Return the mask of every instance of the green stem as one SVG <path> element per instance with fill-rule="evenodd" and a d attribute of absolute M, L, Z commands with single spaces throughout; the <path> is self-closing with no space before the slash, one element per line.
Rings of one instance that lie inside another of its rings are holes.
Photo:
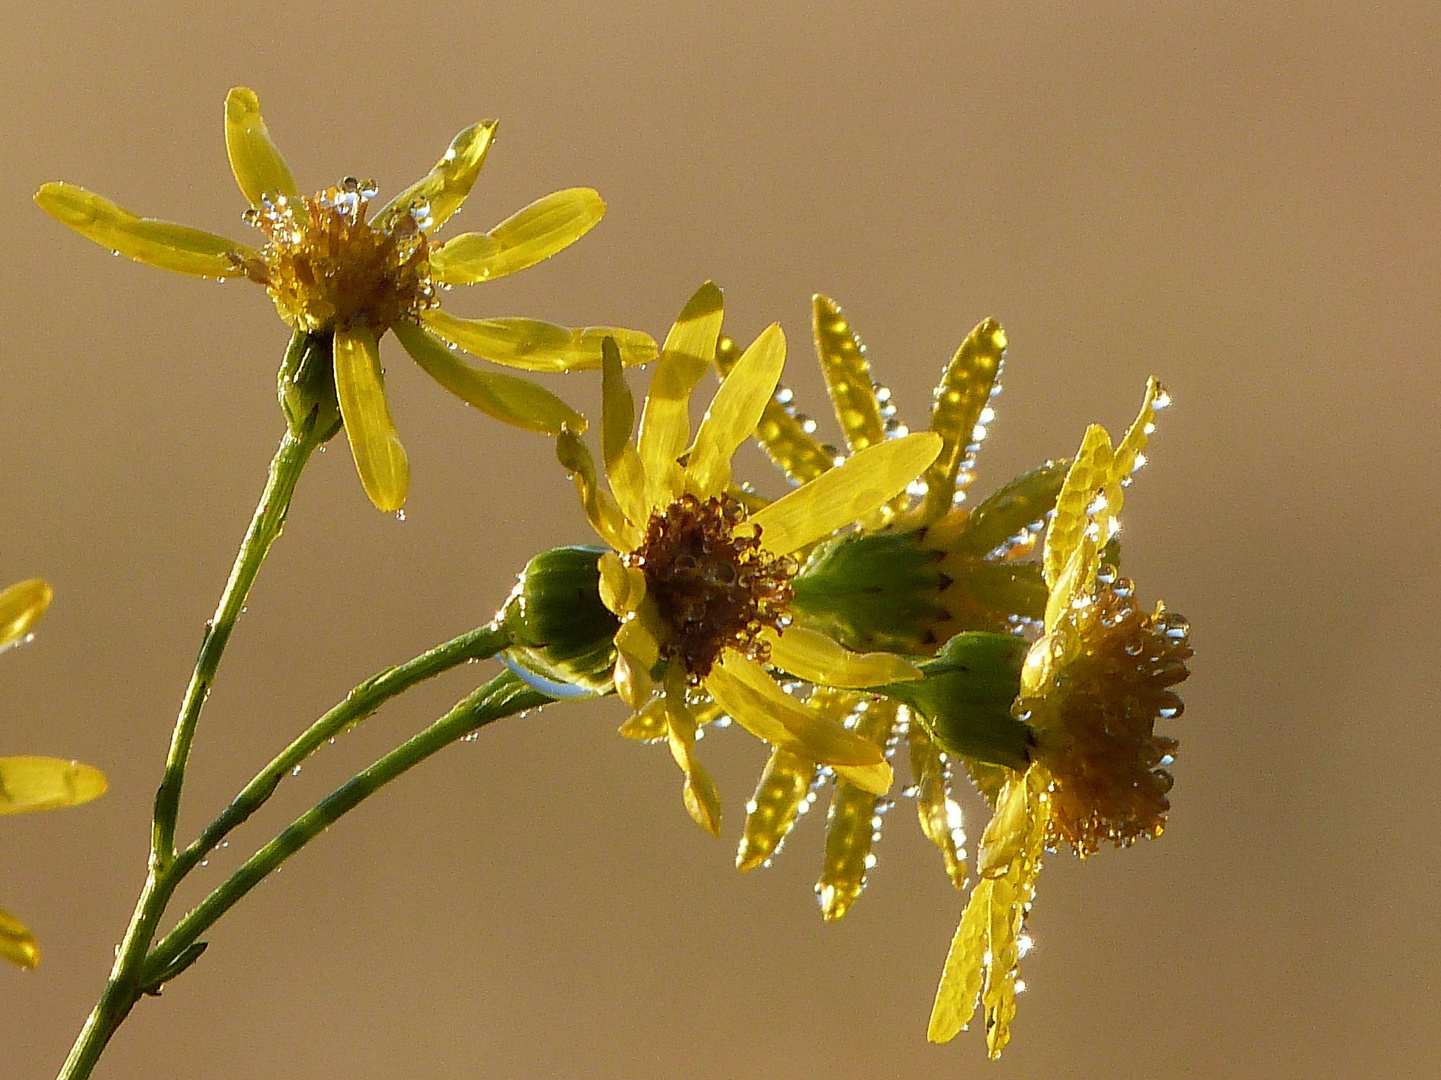
<path fill-rule="evenodd" d="M 145 964 L 145 971 L 153 978 L 171 967 L 211 925 L 260 882 L 325 829 L 386 784 L 459 739 L 501 718 L 549 703 L 552 699 L 529 686 L 507 669 L 456 705 L 450 712 L 351 779 L 295 821 L 245 863 L 189 913 L 155 946 Z"/>
<path fill-rule="evenodd" d="M 261 770 L 203 832 L 178 855 L 169 873 L 183 877 L 268 800 L 281 780 L 327 740 L 354 727 L 378 709 L 382 704 L 417 684 L 467 661 L 489 659 L 510 645 L 510 633 L 491 624 L 465 633 L 403 664 L 377 674 L 354 688 L 341 703 L 332 708 Z"/>
<path fill-rule="evenodd" d="M 102 995 L 87 1019 L 59 1075 L 59 1080 L 81 1080 L 88 1077 L 106 1044 L 144 991 L 140 973 L 160 918 L 181 877 L 167 872 L 174 860 L 174 836 L 183 781 L 196 727 L 228 640 L 262 562 L 276 538 L 280 535 L 299 476 L 315 448 L 323 441 L 313 423 L 294 433 L 288 428 L 271 463 L 267 482 L 213 617 L 207 624 L 197 661 L 176 722 L 163 778 L 155 799 L 151 849 L 147 877 Z"/>

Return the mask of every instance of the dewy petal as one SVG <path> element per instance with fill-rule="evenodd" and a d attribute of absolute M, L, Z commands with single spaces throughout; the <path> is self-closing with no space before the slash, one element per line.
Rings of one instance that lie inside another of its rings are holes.
<path fill-rule="evenodd" d="M 613 496 L 601 488 L 592 456 L 582 440 L 572 432 L 564 429 L 557 437 L 556 452 L 560 463 L 573 474 L 575 485 L 587 518 L 599 537 L 614 550 L 628 552 L 635 549 L 640 539 L 635 528 L 625 517 Z"/>
<path fill-rule="evenodd" d="M 716 393 L 698 429 L 686 466 L 687 487 L 702 498 L 718 494 L 729 486 L 731 474 L 730 460 L 739 446 L 754 433 L 764 410 L 777 386 L 786 356 L 786 340 L 779 325 L 773 323 L 762 332 L 737 362 Z"/>
<path fill-rule="evenodd" d="M 603 463 L 611 489 L 627 518 L 637 524 L 645 522 L 649 517 L 645 499 L 645 477 L 638 453 L 631 438 L 634 426 L 634 401 L 623 373 L 623 366 L 619 351 L 613 340 L 603 341 L 601 441 Z"/>
<path fill-rule="evenodd" d="M 25 636 L 48 607 L 53 597 L 53 590 L 43 579 L 33 578 L 13 584 L 0 593 L 0 649 Z"/>
<path fill-rule="evenodd" d="M 373 224 L 378 229 L 388 228 L 418 204 L 428 208 L 431 227 L 438 229 L 460 208 L 473 186 L 492 142 L 498 121 L 486 120 L 464 129 L 452 141 L 447 151 L 427 175 L 398 194 L 376 214 Z"/>
<path fill-rule="evenodd" d="M 494 418 L 528 430 L 555 435 L 565 426 L 578 434 L 586 429 L 585 418 L 551 392 L 526 379 L 502 373 L 482 371 L 467 364 L 416 324 L 403 321 L 391 327 L 398 339 L 423 370 L 448 391 Z"/>
<path fill-rule="evenodd" d="M 708 281 L 689 299 L 666 337 L 647 396 L 640 424 L 638 450 L 646 478 L 648 504 L 653 508 L 666 505 L 679 495 L 682 477 L 676 461 L 686 446 L 689 434 L 688 397 L 712 361 L 723 317 L 723 303 L 720 289 Z"/>
<path fill-rule="evenodd" d="M 799 816 L 800 807 L 816 778 L 817 766 L 813 761 L 787 750 L 775 749 L 771 754 L 748 806 L 743 835 L 736 856 L 737 869 L 747 871 L 766 863 L 778 849 Z"/>
<path fill-rule="evenodd" d="M 1032 816 L 1036 812 L 1025 773 L 1015 773 L 1008 778 L 997 801 L 994 813 L 982 836 L 977 858 L 977 872 L 984 878 L 994 878 L 1005 874 L 1023 849 L 1032 828 Z"/>
<path fill-rule="evenodd" d="M 406 454 L 397 436 L 385 395 L 377 340 L 373 332 L 362 325 L 349 330 L 336 332 L 333 345 L 336 388 L 344 425 L 357 469 L 367 494 L 377 509 L 386 512 L 400 510 L 408 494 L 409 468 Z"/>
<path fill-rule="evenodd" d="M 704 681 L 707 689 L 722 708 L 751 733 L 773 745 L 830 765 L 867 766 L 885 763 L 881 748 L 866 739 L 803 705 L 782 690 L 760 665 L 733 651 L 726 651 Z"/>
<path fill-rule="evenodd" d="M 775 667 L 805 681 L 824 686 L 840 688 L 866 688 L 922 678 L 923 674 L 916 666 L 902 657 L 886 652 L 856 653 L 845 648 L 824 634 L 804 627 L 792 625 L 780 633 L 768 628 L 761 633 L 761 640 L 770 646 L 770 663 Z"/>
<path fill-rule="evenodd" d="M 1103 427 L 1093 424 L 1086 429 L 1080 448 L 1068 471 L 1057 498 L 1054 515 L 1047 529 L 1043 551 L 1043 569 L 1047 585 L 1054 589 L 1057 578 L 1076 550 L 1090 523 L 1090 510 L 1095 496 L 1102 488 L 1110 472 L 1114 455 L 1110 438 Z"/>
<path fill-rule="evenodd" d="M 86 803 L 102 795 L 107 789 L 107 780 L 100 770 L 70 760 L 38 756 L 0 757 L 0 815 L 60 808 Z"/>
<path fill-rule="evenodd" d="M 4 911 L 0 911 L 0 956 L 24 968 L 31 969 L 37 966 L 40 956 L 38 945 L 28 929 L 21 921 Z"/>
<path fill-rule="evenodd" d="M 775 555 L 789 554 L 869 514 L 906 488 L 935 458 L 941 447 L 941 438 L 931 432 L 919 432 L 860 450 L 846 461 L 752 515 L 748 520 L 761 529 L 761 546 Z"/>
<path fill-rule="evenodd" d="M 230 89 L 225 102 L 225 140 L 232 171 L 243 194 L 252 206 L 258 206 L 265 195 L 275 193 L 293 198 L 299 194 L 289 167 L 271 137 L 262 117 L 257 95 L 246 86 Z"/>
<path fill-rule="evenodd" d="M 813 330 L 817 353 L 837 418 L 850 449 L 854 452 L 879 443 L 885 438 L 885 423 L 863 346 L 838 305 L 826 297 L 818 294 L 813 297 Z"/>
<path fill-rule="evenodd" d="M 254 256 L 254 252 L 225 238 L 178 224 L 137 216 L 103 197 L 72 184 L 53 181 L 41 187 L 34 197 L 37 204 L 54 218 L 101 246 L 140 262 L 168 271 L 209 278 L 223 278 L 239 274 L 239 261 Z"/>
<path fill-rule="evenodd" d="M 623 362 L 628 366 L 649 363 L 656 358 L 656 344 L 650 336 L 639 331 L 609 327 L 568 328 L 533 319 L 513 318 L 474 320 L 455 317 L 436 307 L 421 314 L 421 322 L 439 337 L 481 358 L 500 364 L 535 371 L 552 373 L 599 368 L 602 362 L 602 345 L 607 336 L 615 339 Z"/>
<path fill-rule="evenodd" d="M 973 457 L 970 451 L 984 434 L 983 417 L 999 375 L 1007 341 L 1004 331 L 995 320 L 986 319 L 970 332 L 949 363 L 936 390 L 930 425 L 943 439 L 943 449 L 924 475 L 926 492 L 923 516 L 926 521 L 936 521 L 953 507 L 957 490 L 964 490 L 970 477 L 962 475 L 962 464 Z M 969 475 L 971 465 L 967 463 L 964 472 Z"/>
<path fill-rule="evenodd" d="M 552 256 L 578 240 L 601 220 L 606 207 L 598 192 L 589 188 L 571 188 L 545 196 L 508 218 L 486 233 L 466 233 L 453 238 L 430 254 L 431 275 L 436 282 L 453 285 L 469 284 L 498 278 L 527 268 Z"/>
<path fill-rule="evenodd" d="M 685 774 L 684 803 L 694 821 L 714 836 L 719 836 L 721 817 L 720 797 L 715 783 L 696 755 L 694 749 L 697 726 L 696 719 L 685 703 L 685 675 L 677 664 L 667 674 L 664 698 L 669 745 L 673 758 Z"/>

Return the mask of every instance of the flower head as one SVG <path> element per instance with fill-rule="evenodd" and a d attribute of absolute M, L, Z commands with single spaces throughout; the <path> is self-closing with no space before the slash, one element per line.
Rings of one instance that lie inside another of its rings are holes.
<path fill-rule="evenodd" d="M 1159 606 L 1149 615 L 1135 607 L 1132 585 L 1102 563 L 1101 551 L 1117 532 L 1125 485 L 1141 462 L 1155 414 L 1170 401 L 1158 382 L 1150 381 L 1139 417 L 1116 447 L 1099 425 L 1089 428 L 1061 489 L 1045 541 L 1042 566 L 1049 589 L 1042 635 L 1025 654 L 1015 714 L 1034 731 L 1036 745 L 1027 769 L 994 768 L 985 775 L 996 809 L 982 839 L 976 883 L 952 944 L 931 1017 L 929 1038 L 946 1042 L 965 1026 L 979 998 L 985 1012 L 988 1049 L 993 1058 L 1006 1046 L 1018 989 L 1017 968 L 1025 948 L 1024 921 L 1030 908 L 1044 852 L 1066 843 L 1084 858 L 1106 840 L 1123 847 L 1138 838 L 1159 835 L 1165 823 L 1174 739 L 1154 734 L 1155 721 L 1179 716 L 1182 702 L 1171 688 L 1186 677 L 1190 652 L 1186 622 Z"/>
<path fill-rule="evenodd" d="M 817 545 L 794 580 L 796 620 L 849 646 L 926 655 L 962 630 L 1008 631 L 1041 614 L 1046 594 L 1039 567 L 1019 560 L 1033 548 L 1036 525 L 1052 506 L 1064 470 L 1050 464 L 1011 483 L 972 510 L 963 506 L 992 412 L 1007 341 L 1000 324 L 988 318 L 971 330 L 943 370 L 928 425 L 942 451 L 914 484 L 855 522 L 856 528 Z M 823 707 L 853 723 L 889 754 L 904 741 L 908 747 L 920 826 L 941 852 L 946 872 L 958 890 L 967 883 L 960 809 L 951 792 L 951 759 L 898 702 L 831 690 L 822 697 Z M 852 456 L 907 434 L 889 390 L 874 382 L 864 346 L 837 303 L 819 294 L 813 298 L 813 337 L 834 413 Z M 840 776 L 828 814 L 824 865 L 816 889 L 825 919 L 840 919 L 863 889 L 888 801 L 860 792 Z M 776 752 L 759 781 L 736 860 L 742 871 L 769 863 L 824 778 L 816 762 Z M 847 460 L 844 453 L 814 437 L 815 424 L 783 388 L 766 404 L 755 439 L 793 484 L 823 476 Z M 722 373 L 730 372 L 739 351 L 726 341 L 717 356 Z"/>
<path fill-rule="evenodd" d="M 36 756 L 0 757 L 0 815 L 60 808 L 87 802 L 104 793 L 107 785 L 104 775 L 97 769 L 69 760 Z M 0 650 L 27 639 L 31 628 L 48 606 L 52 597 L 51 587 L 41 579 L 30 579 L 10 586 L 0 593 Z M 33 968 L 41 958 L 38 944 L 24 923 L 12 915 L 0 910 L 0 956 L 22 967 Z"/>
<path fill-rule="evenodd" d="M 588 518 L 611 550 L 599 558 L 601 599 L 619 619 L 614 676 L 616 692 L 635 713 L 622 732 L 637 738 L 665 738 L 685 775 L 684 801 L 694 820 L 715 834 L 721 809 L 715 786 L 694 753 L 697 728 L 710 710 L 723 712 L 774 747 L 828 765 L 870 793 L 884 793 L 892 779 L 881 749 L 873 741 L 786 693 L 767 669 L 774 668 L 812 683 L 844 687 L 874 686 L 919 676 L 912 664 L 885 653 L 851 653 L 823 634 L 793 625 L 791 614 L 794 554 L 894 498 L 934 459 L 941 440 L 930 433 L 884 442 L 755 513 L 732 484 L 731 457 L 754 430 L 776 386 L 785 357 L 784 334 L 772 324 L 739 359 L 689 442 L 689 397 L 713 359 L 722 319 L 721 291 L 707 283 L 691 298 L 666 339 L 642 411 L 637 438 L 632 442 L 634 408 L 616 347 L 606 344 L 603 369 L 602 456 L 610 491 L 601 488 L 589 452 L 577 436 L 563 431 L 557 444 L 561 460 L 572 472 Z"/>
<path fill-rule="evenodd" d="M 409 466 L 388 409 L 378 342 L 390 330 L 416 362 L 447 390 L 484 412 L 521 428 L 555 434 L 564 426 L 583 430 L 584 420 L 556 396 L 528 380 L 476 368 L 455 357 L 447 344 L 499 364 L 547 373 L 599 366 L 601 339 L 614 338 L 627 364 L 654 359 L 655 343 L 646 334 L 615 328 L 571 329 L 529 319 L 464 320 L 439 308 L 438 289 L 494 279 L 534 265 L 575 242 L 601 219 L 605 205 L 593 189 L 574 188 L 547 195 L 484 233 L 464 233 L 442 243 L 431 238 L 468 196 L 493 140 L 497 122 L 487 120 L 462 131 L 430 172 L 371 214 L 376 184 L 350 177 L 313 195 L 302 196 L 260 113 L 258 99 L 248 88 L 235 88 L 225 100 L 225 137 L 233 174 L 250 207 L 243 216 L 264 238 L 258 250 L 187 226 L 137 216 L 98 195 L 67 183 L 46 183 L 35 196 L 38 204 L 58 220 L 118 254 L 174 272 L 219 279 L 242 277 L 264 286 L 281 316 L 297 335 L 321 335 L 332 350 L 335 393 L 361 480 L 372 502 L 383 511 L 400 509 L 408 492 Z"/>

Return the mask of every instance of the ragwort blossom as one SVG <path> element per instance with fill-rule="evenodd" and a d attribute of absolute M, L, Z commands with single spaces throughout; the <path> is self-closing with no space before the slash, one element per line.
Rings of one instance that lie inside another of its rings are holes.
<path fill-rule="evenodd" d="M 694 753 L 699 708 L 721 711 L 771 746 L 829 765 L 861 789 L 880 795 L 891 786 L 892 772 L 875 742 L 785 692 L 768 668 L 827 687 L 866 687 L 919 677 L 914 665 L 889 653 L 852 653 L 821 633 L 792 625 L 793 554 L 890 501 L 933 461 L 941 441 L 930 433 L 878 444 L 753 514 L 732 489 L 731 457 L 754 430 L 777 384 L 786 351 L 779 326 L 768 327 L 738 361 L 713 400 L 689 447 L 689 398 L 714 357 L 723 314 L 720 291 L 708 283 L 691 298 L 664 343 L 633 442 L 634 406 L 616 349 L 607 346 L 603 372 L 602 459 L 611 490 L 601 488 L 590 453 L 578 438 L 564 431 L 557 444 L 562 461 L 573 473 L 588 519 L 610 549 L 599 560 L 601 600 L 621 621 L 615 640 L 615 692 L 635 713 L 621 731 L 632 738 L 665 739 L 685 776 L 684 800 L 691 817 L 714 835 L 720 828 L 720 801 L 714 783 Z"/>
<path fill-rule="evenodd" d="M 1031 762 L 1025 769 L 991 769 L 995 812 L 982 837 L 976 884 L 960 920 L 937 993 L 929 1028 L 931 1041 L 945 1042 L 965 1027 L 979 1000 L 985 1015 L 988 1052 L 996 1058 L 1007 1043 L 1021 984 L 1016 973 L 1029 941 L 1023 929 L 1045 853 L 1066 842 L 1083 858 L 1108 841 L 1120 847 L 1161 832 L 1165 824 L 1172 778 L 1167 769 L 1177 742 L 1154 732 L 1155 721 L 1180 715 L 1183 703 L 1171 688 L 1186 678 L 1190 651 L 1186 621 L 1159 605 L 1149 615 L 1135 605 L 1132 585 L 1102 561 L 1102 550 L 1118 530 L 1125 483 L 1141 462 L 1156 411 L 1170 401 L 1159 384 L 1151 379 L 1139 417 L 1117 447 L 1100 426 L 1090 426 L 1060 492 L 1044 545 L 1043 568 L 1049 591 L 1042 634 L 1025 655 L 1015 713 L 1035 734 Z"/>
<path fill-rule="evenodd" d="M 941 451 L 914 486 L 857 521 L 855 529 L 818 547 L 795 580 L 797 619 L 850 645 L 928 656 L 953 635 L 966 630 L 1009 631 L 1042 611 L 1046 592 L 1038 567 L 1020 560 L 1033 549 L 1036 525 L 1052 506 L 1064 469 L 1051 463 L 1010 483 L 972 510 L 962 507 L 992 412 L 1007 342 L 1000 324 L 986 318 L 969 333 L 946 366 L 935 392 L 929 427 L 941 440 Z M 946 872 L 958 890 L 967 884 L 960 806 L 952 796 L 951 759 L 896 700 L 821 688 L 811 702 L 891 753 L 902 740 L 907 743 L 920 827 L 941 852 Z M 865 348 L 836 302 L 818 294 L 813 299 L 813 337 L 833 409 L 851 455 L 905 434 L 888 390 L 873 383 Z M 826 920 L 841 918 L 864 887 L 887 802 L 841 778 L 837 779 L 827 818 L 823 868 L 815 889 Z M 826 775 L 813 760 L 777 748 L 761 777 L 750 805 L 736 864 L 743 871 L 769 863 Z M 846 459 L 838 450 L 814 438 L 814 421 L 797 411 L 789 390 L 780 390 L 766 407 L 755 438 L 793 484 L 820 477 Z M 737 351 L 726 342 L 718 357 L 720 370 L 729 373 Z"/>
<path fill-rule="evenodd" d="M 41 756 L 0 757 L 0 815 L 61 808 L 88 802 L 104 793 L 107 785 L 104 775 L 97 769 L 68 760 Z M 0 650 L 26 638 L 31 628 L 48 606 L 52 597 L 51 587 L 42 579 L 30 579 L 10 586 L 0 593 Z M 33 936 L 24 923 L 12 915 L 0 910 L 0 956 L 22 967 L 33 968 L 40 961 L 40 950 Z"/>
<path fill-rule="evenodd" d="M 282 318 L 296 334 L 325 335 L 332 341 L 335 390 L 357 469 L 370 500 L 383 511 L 402 507 L 409 484 L 408 459 L 395 431 L 384 389 L 378 342 L 390 330 L 416 362 L 443 387 L 487 414 L 522 428 L 554 434 L 563 426 L 580 429 L 585 422 L 559 398 L 528 380 L 476 368 L 455 356 L 447 344 L 499 364 L 545 373 L 599 367 L 601 339 L 614 338 L 626 363 L 649 362 L 656 354 L 649 335 L 617 328 L 572 329 L 530 319 L 464 319 L 439 307 L 438 289 L 492 280 L 534 265 L 575 242 L 600 220 L 606 205 L 591 188 L 573 188 L 547 195 L 484 233 L 464 233 L 442 243 L 431 238 L 467 198 L 493 140 L 497 122 L 485 120 L 462 131 L 430 172 L 369 215 L 376 184 L 351 177 L 310 196 L 301 196 L 287 164 L 269 135 L 253 91 L 236 87 L 225 100 L 225 138 L 232 171 L 250 207 L 243 218 L 263 235 L 258 249 L 188 227 L 135 215 L 100 196 L 68 183 L 46 183 L 35 196 L 38 204 L 58 220 L 107 249 L 162 269 L 218 280 L 241 277 L 264 286 Z"/>

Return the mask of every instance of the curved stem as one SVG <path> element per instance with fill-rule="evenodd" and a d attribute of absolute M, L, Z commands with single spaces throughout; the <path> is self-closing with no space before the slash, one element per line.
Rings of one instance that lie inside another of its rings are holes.
<path fill-rule="evenodd" d="M 287 429 L 270 467 L 268 480 L 213 617 L 207 624 L 198 656 L 175 726 L 162 782 L 156 796 L 151 859 L 162 871 L 174 857 L 174 837 L 183 780 L 196 727 L 228 640 L 265 556 L 281 532 L 299 475 L 318 443 L 309 432 L 298 436 Z"/>
<path fill-rule="evenodd" d="M 490 658 L 510 645 L 510 633 L 491 624 L 462 634 L 405 663 L 375 675 L 351 690 L 345 699 L 326 713 L 259 772 L 202 833 L 176 857 L 169 873 L 182 878 L 268 800 L 282 779 L 326 741 L 362 722 L 389 699 L 434 676 L 465 662 Z"/>
<path fill-rule="evenodd" d="M 288 428 L 269 467 L 268 479 L 212 619 L 207 623 L 197 661 L 175 725 L 162 781 L 156 794 L 148 874 L 103 993 L 86 1021 L 59 1075 L 62 1080 L 79 1080 L 88 1077 L 108 1041 L 144 991 L 140 973 L 161 916 L 181 876 L 166 873 L 174 859 L 174 835 L 184 777 L 195 730 L 228 640 L 265 556 L 281 532 L 298 479 L 312 452 L 323 440 L 312 423 L 295 434 Z"/>
<path fill-rule="evenodd" d="M 214 922 L 285 861 L 333 823 L 379 789 L 458 739 L 500 718 L 550 703 L 553 699 L 537 691 L 507 669 L 457 704 L 450 712 L 350 780 L 296 820 L 216 888 L 155 946 L 143 967 L 152 978 L 170 968 Z"/>

